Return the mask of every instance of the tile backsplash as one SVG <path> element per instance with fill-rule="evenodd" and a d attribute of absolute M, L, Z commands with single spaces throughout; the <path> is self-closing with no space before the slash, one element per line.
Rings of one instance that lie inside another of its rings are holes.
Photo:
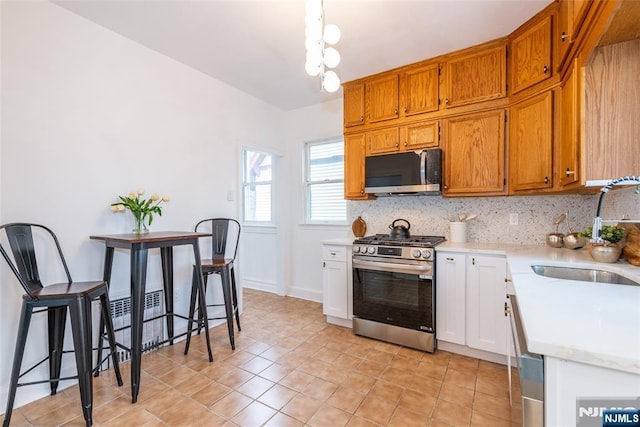
<path fill-rule="evenodd" d="M 349 201 L 349 210 L 352 221 L 360 215 L 367 224 L 367 235 L 379 233 L 386 234 L 390 231 L 389 226 L 394 220 L 400 218 L 408 220 L 411 225 L 410 232 L 414 235 L 442 235 L 450 240 L 449 219 L 461 213 L 470 214 L 477 214 L 477 218 L 468 223 L 467 232 L 467 242 L 488 242 L 544 245 L 546 234 L 555 230 L 554 221 L 561 213 L 568 212 L 570 225 L 573 231 L 581 231 L 591 224 L 595 214 L 598 195 L 555 195 L 553 196 L 519 196 L 499 197 L 445 198 L 438 196 L 417 196 L 383 197 L 370 201 Z M 633 218 L 632 210 L 637 213 L 640 196 L 630 197 L 626 194 L 616 194 L 611 200 L 607 199 L 602 212 L 620 217 L 627 212 Z M 517 214 L 518 225 L 510 225 L 511 214 Z M 559 231 L 567 234 L 568 230 L 566 222 L 560 225 Z"/>

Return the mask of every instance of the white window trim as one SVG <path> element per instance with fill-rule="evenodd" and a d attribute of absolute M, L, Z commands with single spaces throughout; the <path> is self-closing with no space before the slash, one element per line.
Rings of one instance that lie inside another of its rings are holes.
<path fill-rule="evenodd" d="M 275 170 L 279 154 L 262 148 L 248 147 L 242 147 L 241 156 L 241 174 L 242 174 L 240 182 L 241 188 L 241 199 L 240 203 L 241 207 L 242 226 L 261 228 L 272 228 L 276 226 L 275 211 L 274 203 L 276 187 L 275 183 L 276 179 L 276 175 Z M 272 164 L 272 175 L 270 183 L 271 186 L 270 221 L 252 221 L 245 220 L 245 191 L 246 187 L 245 178 L 245 154 L 247 151 L 258 152 L 271 156 Z"/>
<path fill-rule="evenodd" d="M 349 211 L 349 202 L 346 203 L 346 216 L 344 221 L 312 221 L 309 217 L 310 212 L 309 211 L 308 184 L 307 176 L 308 172 L 307 166 L 308 162 L 308 147 L 312 145 L 333 143 L 342 141 L 344 143 L 344 136 L 337 136 L 318 140 L 306 141 L 303 146 L 302 155 L 302 172 L 301 176 L 302 180 L 301 188 L 303 204 L 301 225 L 320 226 L 344 226 L 348 225 Z M 342 181 L 344 187 L 344 175 Z"/>

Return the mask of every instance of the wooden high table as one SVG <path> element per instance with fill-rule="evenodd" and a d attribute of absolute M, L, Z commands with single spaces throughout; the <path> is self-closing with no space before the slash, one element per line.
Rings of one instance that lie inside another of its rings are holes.
<path fill-rule="evenodd" d="M 131 273 L 130 277 L 131 299 L 131 380 L 132 403 L 136 403 L 140 385 L 140 373 L 141 369 L 143 318 L 148 253 L 148 249 L 160 248 L 161 256 L 168 339 L 162 342 L 168 342 L 172 345 L 174 340 L 173 275 L 173 247 L 181 245 L 192 245 L 194 254 L 194 265 L 196 269 L 195 277 L 199 291 L 199 305 L 201 313 L 206 313 L 206 304 L 198 238 L 210 236 L 208 233 L 169 231 L 135 234 L 95 235 L 89 239 L 104 241 L 106 247 L 103 279 L 110 283 L 115 248 L 128 249 L 130 254 Z M 207 316 L 203 316 L 200 320 L 187 319 L 191 321 L 202 321 L 205 330 L 209 361 L 214 361 L 210 345 Z"/>

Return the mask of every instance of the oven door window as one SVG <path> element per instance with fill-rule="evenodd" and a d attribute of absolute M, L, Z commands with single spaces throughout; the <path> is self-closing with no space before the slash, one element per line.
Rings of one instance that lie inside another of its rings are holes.
<path fill-rule="evenodd" d="M 362 269 L 354 269 L 354 315 L 361 318 L 433 333 L 433 284 L 431 278 L 425 279 L 416 274 L 377 271 Z"/>

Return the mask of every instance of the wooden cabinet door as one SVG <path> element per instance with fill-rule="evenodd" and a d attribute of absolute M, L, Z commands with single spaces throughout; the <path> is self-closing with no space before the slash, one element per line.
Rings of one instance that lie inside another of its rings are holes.
<path fill-rule="evenodd" d="M 343 118 L 345 128 L 362 125 L 364 124 L 365 106 L 365 87 L 364 83 L 356 83 L 352 84 L 344 85 L 343 91 L 344 119 Z"/>
<path fill-rule="evenodd" d="M 368 119 L 369 123 L 373 123 L 398 118 L 399 90 L 399 78 L 397 73 L 383 76 L 370 81 L 366 85 L 367 89 L 366 93 L 367 97 Z"/>
<path fill-rule="evenodd" d="M 584 151 L 583 156 L 584 167 L 582 181 L 588 185 L 603 185 L 611 179 L 628 175 L 638 175 L 640 171 L 640 142 L 638 138 L 640 134 L 640 84 L 638 84 L 638 70 L 640 70 L 640 38 L 629 41 L 601 47 L 593 53 L 585 70 L 584 81 L 585 89 L 580 91 L 584 96 L 584 134 L 582 134 Z"/>
<path fill-rule="evenodd" d="M 459 253 L 438 253 L 436 259 L 436 337 L 440 340 L 462 345 L 466 345 L 466 284 L 465 261 L 466 255 Z"/>
<path fill-rule="evenodd" d="M 557 61 L 557 70 L 564 69 L 565 63 L 571 59 L 567 56 L 572 46 L 579 44 L 579 40 L 584 33 L 581 30 L 587 14 L 594 0 L 560 0 L 559 4 L 557 28 L 555 35 L 558 48 Z"/>
<path fill-rule="evenodd" d="M 404 116 L 409 116 L 438 110 L 439 84 L 439 66 L 437 63 L 405 71 L 401 76 L 401 89 L 402 93 L 401 98 L 402 112 Z"/>
<path fill-rule="evenodd" d="M 505 159 L 505 111 L 501 110 L 476 113 L 450 119 L 444 121 L 443 149 L 445 169 L 444 174 L 444 196 L 469 195 L 498 195 L 505 194 L 505 175 L 504 171 Z"/>
<path fill-rule="evenodd" d="M 560 108 L 559 114 L 560 118 L 557 124 L 560 128 L 559 136 L 560 135 L 558 160 L 559 166 L 559 183 L 562 188 L 580 183 L 581 178 L 579 169 L 580 167 L 580 130 L 579 113 L 581 105 L 580 98 L 579 58 L 574 61 L 574 66 L 560 86 Z"/>
<path fill-rule="evenodd" d="M 439 144 L 439 126 L 438 121 L 427 121 L 410 124 L 400 127 L 400 140 L 404 150 L 413 150 L 425 148 L 437 147 Z"/>
<path fill-rule="evenodd" d="M 367 137 L 366 155 L 372 155 L 396 152 L 400 150 L 399 132 L 398 127 L 391 127 L 393 128 L 382 129 L 368 132 Z"/>
<path fill-rule="evenodd" d="M 454 57 L 448 60 L 445 65 L 445 73 L 446 89 L 444 103 L 444 107 L 449 108 L 499 98 L 506 97 L 506 45 L 502 44 L 496 47 L 482 48 Z"/>
<path fill-rule="evenodd" d="M 508 319 L 504 315 L 504 305 L 506 298 L 506 291 L 505 280 L 507 271 L 505 258 L 488 256 L 469 255 L 467 259 L 466 294 L 467 301 L 466 326 L 467 345 L 470 347 L 499 354 L 506 355 L 508 339 L 506 323 Z"/>
<path fill-rule="evenodd" d="M 552 174 L 553 148 L 553 94 L 551 90 L 513 105 L 510 110 L 509 157 L 509 190 L 514 193 L 519 191 L 551 188 L 553 184 Z"/>
<path fill-rule="evenodd" d="M 369 197 L 364 193 L 365 179 L 365 174 L 364 170 L 365 160 L 365 146 L 366 138 L 364 133 L 345 136 L 345 147 L 344 154 L 345 158 L 344 171 L 344 183 L 345 199 L 366 199 Z"/>
<path fill-rule="evenodd" d="M 551 66 L 551 42 L 552 16 L 549 15 L 527 30 L 511 40 L 511 84 L 512 92 L 516 93 L 551 77 L 552 73 Z"/>

